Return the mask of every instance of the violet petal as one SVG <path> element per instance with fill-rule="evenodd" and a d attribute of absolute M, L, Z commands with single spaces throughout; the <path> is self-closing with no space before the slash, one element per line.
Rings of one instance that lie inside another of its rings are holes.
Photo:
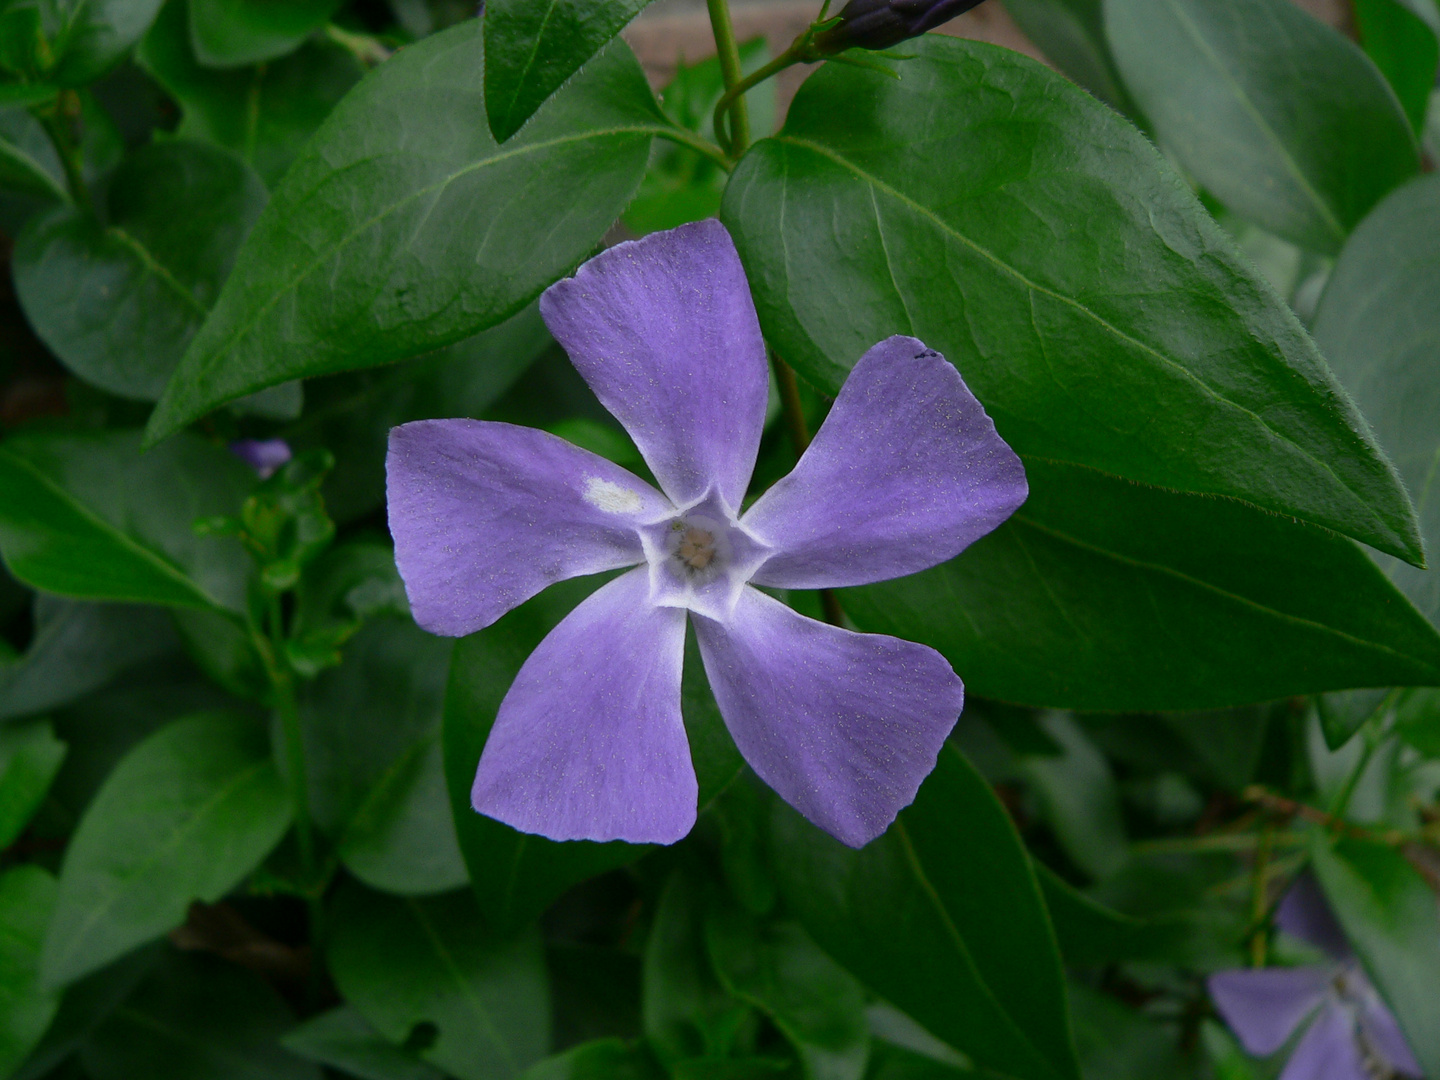
<path fill-rule="evenodd" d="M 706 494 L 712 483 L 730 506 L 739 507 L 755 463 L 769 390 L 766 351 L 744 273 L 731 237 L 717 220 L 706 220 L 617 245 L 583 264 L 573 278 L 556 282 L 541 296 L 540 309 L 547 325 L 599 399 L 629 432 L 665 492 L 682 508 Z"/>
<path fill-rule="evenodd" d="M 673 512 L 665 499 L 646 483 L 611 462 L 542 431 L 505 424 L 455 419 L 413 422 L 391 430 L 386 466 L 389 518 L 399 568 L 417 623 L 431 632 L 455 637 L 477 631 L 557 580 L 637 564 L 645 558 L 634 524 Z"/>
<path fill-rule="evenodd" d="M 472 791 L 472 807 L 519 830 L 559 840 L 622 840 L 634 843 L 673 843 L 688 834 L 697 816 L 697 784 L 681 714 L 680 687 L 686 616 L 683 609 L 650 606 L 646 570 L 633 570 L 600 588 L 560 622 L 526 660 L 502 703 L 479 764 Z"/>
<path fill-rule="evenodd" d="M 1248 1052 L 1257 1056 L 1269 1055 L 1279 1049 L 1302 1023 L 1326 998 L 1333 969 L 1323 964 L 1290 968 L 1241 969 L 1217 972 L 1208 978 L 1208 987 L 1216 1008 Z"/>
<path fill-rule="evenodd" d="M 868 350 L 851 372 L 825 421 L 794 470 L 771 487 L 744 516 L 743 525 L 777 549 L 754 577 L 757 584 L 790 588 L 824 588 L 864 584 L 910 574 L 944 562 L 999 525 L 1023 503 L 1029 491 L 1020 460 L 1001 437 L 952 364 L 914 338 L 894 336 Z"/>
<path fill-rule="evenodd" d="M 1344 1006 L 1333 1000 L 1325 1006 L 1299 1042 L 1281 1075 L 1280 1080 L 1369 1080 L 1356 1040 L 1354 1018 Z"/>
<path fill-rule="evenodd" d="M 1307 871 L 1298 877 L 1287 891 L 1276 912 L 1276 925 L 1285 932 L 1319 948 L 1337 959 L 1345 959 L 1351 955 L 1349 944 L 1324 895 L 1315 876 Z"/>
<path fill-rule="evenodd" d="M 947 662 L 930 648 L 891 637 L 856 633 L 811 620 L 753 588 L 744 589 L 728 625 L 694 617 L 702 659 L 721 714 L 741 753 L 760 777 L 809 820 L 850 846 L 858 847 L 877 837 L 914 798 L 962 710 L 963 686 Z"/>
<path fill-rule="evenodd" d="M 230 451 L 253 468 L 263 480 L 272 475 L 292 458 L 292 450 L 285 440 L 276 438 L 263 440 L 253 439 L 238 439 L 229 444 Z"/>
<path fill-rule="evenodd" d="M 1366 1036 L 1394 1071 L 1410 1077 L 1421 1077 L 1423 1072 L 1400 1028 L 1394 1015 L 1373 990 L 1367 987 L 1369 992 L 1362 1008 L 1361 1025 Z"/>

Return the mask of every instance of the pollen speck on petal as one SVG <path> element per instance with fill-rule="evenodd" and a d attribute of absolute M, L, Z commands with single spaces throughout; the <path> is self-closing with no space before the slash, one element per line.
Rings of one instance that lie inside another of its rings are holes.
<path fill-rule="evenodd" d="M 607 513 L 632 514 L 641 510 L 644 502 L 637 493 L 614 482 L 597 477 L 588 477 L 586 483 L 583 498 L 594 507 Z"/>

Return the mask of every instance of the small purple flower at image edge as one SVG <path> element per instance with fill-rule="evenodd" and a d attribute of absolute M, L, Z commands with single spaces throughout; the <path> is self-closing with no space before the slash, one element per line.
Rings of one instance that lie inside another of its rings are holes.
<path fill-rule="evenodd" d="M 1422 1077 L 1421 1070 L 1394 1017 L 1362 969 L 1312 875 L 1306 873 L 1288 890 L 1275 916 L 1280 930 L 1323 951 L 1330 959 L 1325 963 L 1300 966 L 1226 970 L 1209 976 L 1208 987 L 1215 1007 L 1247 1052 L 1257 1057 L 1268 1057 L 1281 1049 L 1299 1033 L 1279 1080 L 1373 1080 L 1377 1077 Z"/>
<path fill-rule="evenodd" d="M 826 589 L 867 584 L 918 572 L 952 558 L 1005 521 L 1028 496 L 1024 469 L 952 364 L 913 337 L 891 336 L 860 357 L 798 465 L 740 513 L 758 453 L 770 387 L 766 348 L 738 252 L 723 225 L 711 219 L 611 247 L 544 292 L 540 307 L 548 327 L 600 401 L 629 432 L 660 487 L 542 430 L 467 419 L 420 421 L 392 429 L 387 460 L 388 515 L 400 571 L 418 624 L 437 635 L 462 636 L 482 629 L 553 582 L 630 567 L 579 604 L 527 657 L 500 707 L 474 777 L 473 808 L 519 830 L 556 839 L 672 843 L 687 835 L 697 818 L 697 784 L 681 715 L 680 686 L 687 618 L 693 621 L 701 658 L 723 720 L 741 753 L 760 778 L 816 825 L 852 847 L 872 841 L 914 798 L 963 708 L 963 685 L 945 658 L 928 646 L 811 621 L 759 589 Z"/>
<path fill-rule="evenodd" d="M 253 468 L 262 480 L 270 477 L 282 466 L 289 462 L 293 456 L 291 448 L 285 440 L 276 438 L 264 440 L 250 439 L 238 439 L 229 444 L 230 451 Z"/>

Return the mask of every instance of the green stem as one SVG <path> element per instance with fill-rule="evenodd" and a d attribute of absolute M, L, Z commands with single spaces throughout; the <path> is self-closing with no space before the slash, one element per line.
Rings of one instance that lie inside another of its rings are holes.
<path fill-rule="evenodd" d="M 316 865 L 314 834 L 308 799 L 308 771 L 294 675 L 283 655 L 283 620 L 278 596 L 271 598 L 267 614 L 267 634 L 255 633 L 255 644 L 262 657 L 272 692 L 274 706 L 280 719 L 297 842 L 306 892 L 312 890 L 316 883 Z"/>
<path fill-rule="evenodd" d="M 744 78 L 732 21 L 727 0 L 706 0 L 717 49 L 717 54 L 727 95 L 732 95 Z M 730 120 L 730 134 L 727 140 L 723 127 L 717 126 L 715 134 L 721 142 L 727 144 L 731 157 L 738 157 L 748 147 L 750 140 L 748 106 L 743 96 L 733 96 L 728 108 Z"/>
<path fill-rule="evenodd" d="M 1135 842 L 1131 847 L 1131 853 L 1136 855 L 1185 854 L 1201 852 L 1244 852 L 1257 848 L 1262 842 L 1261 837 L 1251 833 L 1227 833 L 1193 837 L 1177 837 Z M 1307 842 L 1300 834 L 1292 832 L 1271 832 L 1270 839 L 1272 850 L 1274 846 L 1301 847 Z"/>
<path fill-rule="evenodd" d="M 37 115 L 59 158 L 66 177 L 70 195 L 75 204 L 85 209 L 92 209 L 90 194 L 83 175 L 83 156 L 75 130 L 80 112 L 80 102 L 75 90 L 62 91 L 52 106 L 37 111 Z"/>
<path fill-rule="evenodd" d="M 1263 827 L 1254 859 L 1251 892 L 1251 917 L 1252 935 L 1250 941 L 1250 954 L 1251 966 L 1255 968 L 1265 968 L 1268 943 L 1267 915 L 1269 908 L 1268 884 L 1270 865 L 1273 852 L 1274 828 L 1272 822 L 1266 821 Z"/>
<path fill-rule="evenodd" d="M 724 171 L 729 172 L 733 169 L 734 164 L 717 145 L 685 128 L 674 126 L 657 128 L 654 133 L 658 137 L 667 139 L 698 152 L 721 167 Z"/>
<path fill-rule="evenodd" d="M 743 106 L 744 102 L 743 95 L 754 86 L 802 60 L 793 43 L 790 48 L 762 67 L 732 85 L 727 85 L 726 91 L 717 103 L 713 113 L 713 126 L 717 139 L 725 142 L 725 114 L 738 103 Z M 732 151 L 736 157 L 745 147 L 732 147 Z M 748 145 L 748 129 L 745 141 Z"/>

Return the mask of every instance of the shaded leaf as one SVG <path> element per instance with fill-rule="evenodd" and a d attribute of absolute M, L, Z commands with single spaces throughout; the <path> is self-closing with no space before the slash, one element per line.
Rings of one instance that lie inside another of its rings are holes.
<path fill-rule="evenodd" d="M 49 985 L 65 984 L 181 924 L 192 900 L 214 901 L 228 892 L 274 848 L 290 823 L 290 801 L 272 761 L 264 731 L 248 718 L 213 713 L 178 721 L 141 742 L 115 768 L 85 813 L 65 854 L 56 909 L 46 940 L 43 962 L 44 978 Z"/>
<path fill-rule="evenodd" d="M 403 1043 L 420 1023 L 435 1025 L 435 1038 L 420 1056 L 462 1080 L 499 1080 L 515 1076 L 543 1056 L 549 1041 L 549 996 L 539 936 L 531 931 L 505 940 L 487 933 L 468 890 L 425 899 L 389 897 L 349 885 L 335 899 L 328 955 L 332 972 L 344 997 L 388 1040 Z"/>
<path fill-rule="evenodd" d="M 293 1017 L 282 999 L 258 975 L 208 957 L 169 952 L 130 998 L 101 1023 L 81 1049 L 81 1061 L 92 1080 L 135 1080 L 138 1076 L 163 1080 L 321 1080 L 318 1068 L 281 1048 L 276 1039 L 293 1024 Z"/>
<path fill-rule="evenodd" d="M 55 1015 L 59 1002 L 59 992 L 42 987 L 40 979 L 40 954 L 46 928 L 54 908 L 56 888 L 54 877 L 38 866 L 22 865 L 0 872 L 0 1075 L 10 1077 L 40 1040 Z M 0 779 L 0 800 L 5 800 L 4 790 L 9 778 Z M 0 836 L 0 849 L 7 845 Z"/>
<path fill-rule="evenodd" d="M 1061 755 L 1028 757 L 1021 760 L 1021 771 L 1037 795 L 1046 820 L 1069 859 L 1093 878 L 1101 881 L 1117 871 L 1128 858 L 1128 845 L 1121 813 L 1119 793 L 1110 764 L 1070 716 L 1054 712 L 1042 718 L 1041 727 L 1062 746 Z"/>
<path fill-rule="evenodd" d="M 489 0 L 484 13 L 484 42 L 486 62 L 485 99 L 489 128 L 499 143 L 512 137 L 554 92 L 624 28 L 650 0 Z"/>
<path fill-rule="evenodd" d="M 18 192 L 48 200 L 69 201 L 62 166 L 44 129 L 36 119 L 22 108 L 0 109 L 0 188 Z"/>
<path fill-rule="evenodd" d="M 94 433 L 18 435 L 0 445 L 0 549 L 12 574 L 34 587 L 78 599 L 126 601 L 242 612 L 249 561 L 235 540 L 195 536 L 192 525 L 198 518 L 234 513 L 255 482 L 251 470 L 227 451 L 189 435 L 155 452 L 140 453 L 138 432 L 111 431 Z"/>
<path fill-rule="evenodd" d="M 1062 71 L 1103 101 L 1120 111 L 1133 116 L 1135 110 L 1118 72 L 1105 35 L 1103 0 L 1004 0 L 1005 9 L 1028 38 Z"/>
<path fill-rule="evenodd" d="M 82 86 L 93 82 L 120 61 L 128 50 L 141 38 L 155 17 L 163 0 L 61 0 L 52 7 L 59 21 L 52 36 L 52 49 L 57 64 L 48 74 L 48 79 L 61 86 Z"/>
<path fill-rule="evenodd" d="M 1223 495 L 1336 530 L 1418 563 L 1421 555 L 1413 508 L 1303 329 L 1137 130 L 1062 77 L 1013 51 L 931 34 L 908 43 L 903 78 L 827 64 L 803 84 L 779 136 L 757 142 L 734 171 L 721 212 L 739 247 L 768 341 L 819 388 L 834 393 L 851 365 L 876 342 L 897 333 L 914 335 L 955 363 L 1008 442 L 1026 458 L 1079 466 L 1177 492 Z"/>
<path fill-rule="evenodd" d="M 103 225 L 87 211 L 68 205 L 30 219 L 17 244 L 14 260 L 16 290 L 31 326 L 68 368 L 91 384 L 126 398 L 156 401 L 218 293 L 245 236 L 265 205 L 267 195 L 260 179 L 238 158 L 206 144 L 172 141 L 145 147 L 128 157 L 106 187 L 107 212 Z"/>
<path fill-rule="evenodd" d="M 524 137 L 499 148 L 476 117 L 482 107 L 481 21 L 468 21 L 406 49 L 371 73 L 331 114 L 282 181 L 242 252 L 212 315 L 198 334 L 151 421 L 150 438 L 166 436 L 224 401 L 294 378 L 378 365 L 448 344 L 504 321 L 585 256 L 614 220 L 639 181 L 658 117 L 644 76 L 623 42 L 609 46 L 539 112 Z"/>
<path fill-rule="evenodd" d="M 1097 967 L 1121 961 L 1169 959 L 1192 929 L 1181 919 L 1176 917 L 1142 919 L 1114 910 L 1086 896 L 1043 865 L 1037 864 L 1036 869 L 1061 952 L 1067 964 L 1076 968 Z"/>
<path fill-rule="evenodd" d="M 341 1070 L 347 1075 L 367 1080 L 443 1080 L 444 1074 L 383 1037 L 353 1007 L 341 1006 L 312 1018 L 290 1032 L 280 1041 L 284 1047 L 306 1059 Z"/>
<path fill-rule="evenodd" d="M 583 1044 L 547 1059 L 532 1067 L 523 1074 L 523 1080 L 658 1080 L 661 1075 L 643 1047 L 612 1038 L 598 1040 Z"/>
<path fill-rule="evenodd" d="M 43 800 L 66 755 L 66 744 L 55 737 L 53 728 L 47 720 L 0 727 L 0 851 L 8 848 L 20 834 Z"/>
<path fill-rule="evenodd" d="M 885 835 L 858 852 L 842 846 L 785 808 L 777 810 L 775 849 L 786 853 L 774 866 L 783 896 L 817 942 L 873 990 L 976 1063 L 1019 1078 L 1079 1077 L 1070 1036 L 1059 955 L 1030 860 L 1005 812 L 984 780 L 949 744 L 915 800 Z"/>
<path fill-rule="evenodd" d="M 1007 524 L 950 562 L 915 576 L 844 593 L 843 606 L 861 627 L 924 642 L 942 651 L 977 695 L 1027 704 L 1102 710 L 1203 709 L 1331 689 L 1435 682 L 1440 676 L 1440 637 L 1398 593 L 1365 553 L 1347 540 L 1231 501 L 1208 499 L 1127 483 L 1087 470 L 1027 459 L 1030 499 Z"/>
<path fill-rule="evenodd" d="M 1106 31 L 1127 87 L 1154 126 L 1158 138 L 1200 182 L 1230 208 L 1276 234 L 1321 252 L 1337 252 L 1349 232 L 1382 196 L 1419 170 L 1418 147 L 1404 112 L 1382 75 L 1354 43 L 1287 0 L 1106 0 Z"/>
<path fill-rule="evenodd" d="M 170 0 L 137 49 L 137 61 L 177 100 L 183 115 L 176 133 L 179 137 L 212 142 L 239 155 L 273 188 L 305 142 L 363 73 L 354 56 L 337 44 L 321 40 L 307 42 L 293 54 L 260 66 L 229 71 L 204 68 L 195 58 L 189 36 L 185 0 Z"/>
<path fill-rule="evenodd" d="M 1440 412 L 1440 250 L 1433 241 L 1433 225 L 1440 217 L 1440 177 L 1428 176 L 1410 183 L 1387 199 L 1357 229 L 1337 260 L 1314 320 L 1316 338 L 1340 381 L 1354 398 L 1397 467 L 1420 511 L 1421 529 L 1433 551 L 1440 542 L 1440 430 L 1434 419 Z M 1386 573 L 1431 621 L 1440 626 L 1440 572 L 1419 570 L 1390 558 L 1379 559 Z"/>
<path fill-rule="evenodd" d="M 1440 17 L 1430 0 L 1355 0 L 1355 16 L 1361 42 L 1367 54 L 1385 76 L 1401 103 L 1413 129 L 1422 133 L 1440 61 Z M 1428 5 L 1429 22 L 1414 9 L 1427 10 L 1419 5 Z"/>
<path fill-rule="evenodd" d="M 313 32 L 324 26 L 342 0 L 288 0 L 280 4 L 269 0 L 189 0 L 191 41 L 200 63 L 212 67 L 236 67 L 275 59 L 293 51 Z"/>

